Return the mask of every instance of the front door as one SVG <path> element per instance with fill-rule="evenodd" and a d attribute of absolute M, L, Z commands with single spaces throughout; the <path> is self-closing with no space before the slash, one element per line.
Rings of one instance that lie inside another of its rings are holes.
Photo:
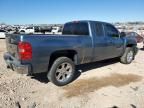
<path fill-rule="evenodd" d="M 120 56 L 122 54 L 123 50 L 124 46 L 123 48 L 124 44 L 123 46 L 124 41 L 121 37 L 120 39 L 119 31 L 113 26 L 109 24 L 105 24 L 104 26 L 105 30 L 105 34 L 107 39 L 106 38 L 107 42 L 107 51 L 108 49 L 107 54 L 108 58 L 112 58 Z"/>

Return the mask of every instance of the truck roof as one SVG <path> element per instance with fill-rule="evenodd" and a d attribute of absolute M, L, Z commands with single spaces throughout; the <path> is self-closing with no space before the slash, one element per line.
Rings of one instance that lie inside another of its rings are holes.
<path fill-rule="evenodd" d="M 105 23 L 105 24 L 108 24 L 107 22 L 103 22 L 103 21 L 93 21 L 93 20 L 76 20 L 76 21 L 72 21 L 67 23 L 73 23 L 73 22 L 86 22 L 87 23 L 87 22 L 90 22 L 93 23 L 93 22 L 98 22 L 98 23 Z M 109 23 L 110 24 L 110 23 Z"/>

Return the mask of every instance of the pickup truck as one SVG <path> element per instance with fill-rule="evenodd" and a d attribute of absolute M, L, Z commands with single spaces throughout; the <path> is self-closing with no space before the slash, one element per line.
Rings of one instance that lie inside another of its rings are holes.
<path fill-rule="evenodd" d="M 75 75 L 75 66 L 78 65 L 93 62 L 114 58 L 120 58 L 121 63 L 129 64 L 133 61 L 138 50 L 136 41 L 134 39 L 130 39 L 120 34 L 118 30 L 112 25 L 108 23 L 96 21 L 75 21 L 73 22 L 69 22 L 65 24 L 61 35 L 55 35 L 33 34 L 6 34 L 6 41 L 7 51 L 4 55 L 4 58 L 8 67 L 17 72 L 23 74 L 34 75 L 32 74 L 47 72 L 47 77 L 49 81 L 58 86 L 63 86 L 70 83 L 73 79 Z"/>

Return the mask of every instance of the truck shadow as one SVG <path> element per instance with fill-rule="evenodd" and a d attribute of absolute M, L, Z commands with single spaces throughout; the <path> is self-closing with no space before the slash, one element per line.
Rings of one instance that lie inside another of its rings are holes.
<path fill-rule="evenodd" d="M 39 73 L 41 74 L 36 74 L 32 76 L 31 77 L 31 78 L 41 82 L 44 83 L 48 83 L 49 81 L 47 77 L 47 73 Z"/>
<path fill-rule="evenodd" d="M 74 81 L 79 78 L 81 74 L 93 69 L 100 68 L 105 66 L 114 64 L 119 62 L 119 58 L 113 58 L 115 59 L 110 59 L 97 62 L 89 63 L 76 66 L 76 73 L 75 77 L 73 81 Z"/>
<path fill-rule="evenodd" d="M 116 59 L 111 59 L 98 62 L 84 64 L 77 66 L 76 67 L 76 71 L 74 79 L 73 78 L 72 82 L 79 78 L 81 74 L 86 72 L 90 70 L 102 67 L 109 65 L 111 65 L 119 62 L 119 59 L 115 58 Z M 39 81 L 43 83 L 48 83 L 49 81 L 47 78 L 47 73 L 42 73 L 40 74 L 36 74 L 32 76 L 31 77 L 31 78 Z"/>
<path fill-rule="evenodd" d="M 113 58 L 115 59 L 110 59 L 97 62 L 89 63 L 80 65 L 76 67 L 77 70 L 82 73 L 87 72 L 89 70 L 96 69 L 94 68 L 99 68 L 105 66 L 114 64 L 119 62 L 119 58 Z"/>

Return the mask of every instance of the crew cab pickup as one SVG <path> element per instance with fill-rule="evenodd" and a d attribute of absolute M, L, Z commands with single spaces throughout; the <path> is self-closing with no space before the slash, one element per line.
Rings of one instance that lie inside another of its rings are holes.
<path fill-rule="evenodd" d="M 19 73 L 31 75 L 33 74 L 47 72 L 47 78 L 53 83 L 58 86 L 63 86 L 70 83 L 72 81 L 75 74 L 75 66 L 78 65 L 93 62 L 114 58 L 120 58 L 120 61 L 125 64 L 130 64 L 134 59 L 137 52 L 137 44 L 135 40 L 127 38 L 121 35 L 117 29 L 112 25 L 108 23 L 95 21 L 76 21 L 72 22 L 65 23 L 63 30 L 62 35 L 52 35 L 30 34 L 6 34 L 6 41 L 7 51 L 4 55 L 4 58 L 7 64 L 7 67 L 10 68 Z"/>

